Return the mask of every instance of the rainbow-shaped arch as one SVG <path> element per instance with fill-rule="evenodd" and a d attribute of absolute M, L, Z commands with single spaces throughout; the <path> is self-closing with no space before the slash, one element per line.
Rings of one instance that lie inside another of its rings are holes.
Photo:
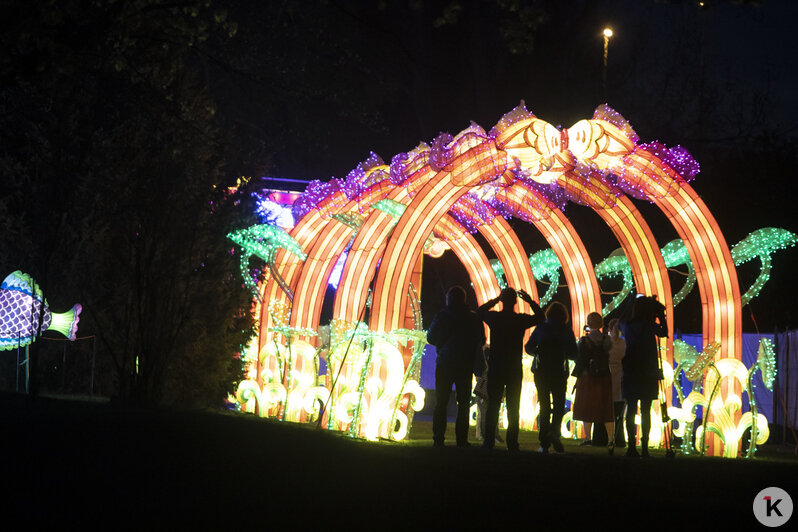
<path fill-rule="evenodd" d="M 274 265 L 294 294 L 292 301 L 273 278 L 267 278 L 260 286 L 261 302 L 290 309 L 290 326 L 300 330 L 317 330 L 328 277 L 341 254 L 349 250 L 334 303 L 334 319 L 350 324 L 362 319 L 370 300 L 368 330 L 378 334 L 421 328 L 414 314 L 412 292 L 420 290 L 421 262 L 431 239 L 454 252 L 470 274 L 479 304 L 497 295 L 500 289 L 488 258 L 470 233 L 480 231 L 502 264 L 509 283 L 537 297 L 536 284 L 524 249 L 505 218 L 512 216 L 531 223 L 539 230 L 559 258 L 568 287 L 575 333 L 581 331 L 588 313 L 602 310 L 598 282 L 583 242 L 563 211 L 566 199 L 591 207 L 611 229 L 629 261 L 637 291 L 657 295 L 667 308 L 669 332 L 673 331 L 671 289 L 663 257 L 652 232 L 630 198 L 648 200 L 664 212 L 685 244 L 694 268 L 702 305 L 704 343 L 721 345 L 716 359 L 741 359 L 741 294 L 729 247 L 708 208 L 687 182 L 697 173 L 697 163 L 682 149 L 641 143 L 628 123 L 608 106 L 599 107 L 591 118 L 561 131 L 527 111 L 522 104 L 502 118 L 489 133 L 474 124 L 456 136 L 444 135 L 407 153 L 396 155 L 389 165 L 375 157 L 359 166 L 347 178 L 313 185 L 295 207 L 296 225 L 289 233 L 308 255 L 305 260 L 282 250 L 276 254 Z M 257 352 L 275 343 L 274 317 L 263 311 Z M 672 341 L 668 339 L 661 344 L 667 360 L 672 362 Z M 739 386 L 724 385 L 722 396 L 740 395 Z M 412 349 L 401 349 L 406 368 L 413 361 Z M 722 454 L 721 445 L 709 435 L 711 453 Z M 374 206 L 383 201 L 397 208 L 393 213 Z M 302 341 L 314 342 L 312 338 L 300 335 Z"/>

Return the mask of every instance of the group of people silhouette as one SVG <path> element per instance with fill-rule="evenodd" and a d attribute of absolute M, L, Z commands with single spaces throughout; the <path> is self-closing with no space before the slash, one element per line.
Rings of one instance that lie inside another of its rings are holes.
<path fill-rule="evenodd" d="M 509 451 L 518 451 L 519 419 L 523 375 L 522 356 L 524 351 L 534 358 L 531 366 L 539 403 L 538 430 L 541 453 L 564 452 L 561 435 L 569 373 L 569 361 L 575 361 L 571 375 L 575 377 L 573 419 L 584 422 L 587 436 L 583 444 L 603 445 L 600 437 L 591 437 L 591 427 L 606 430 L 608 454 L 613 455 L 617 446 L 627 446 L 627 457 L 648 456 L 651 402 L 658 397 L 658 381 L 663 378 L 656 339 L 667 335 L 664 307 L 652 296 L 637 295 L 629 299 L 620 318 L 611 319 L 606 329 L 601 313 L 593 312 L 587 316 L 584 335 L 577 341 L 572 329 L 568 309 L 560 302 L 552 302 L 545 311 L 523 290 L 503 289 L 499 296 L 484 303 L 475 312 L 466 304 L 466 291 L 460 286 L 454 286 L 446 293 L 446 305 L 434 317 L 427 334 L 428 342 L 436 347 L 435 397 L 436 403 L 433 413 L 433 440 L 435 446 L 444 446 L 449 398 L 454 384 L 457 404 L 455 432 L 457 446 L 467 448 L 473 374 L 478 375 L 478 395 L 486 396 L 486 405 L 477 432 L 482 435 L 483 448 L 492 450 L 498 438 L 498 420 L 502 399 L 506 401 L 507 425 L 505 441 Z M 515 312 L 518 297 L 528 303 L 532 310 L 531 314 Z M 635 419 L 639 403 L 641 426 L 640 450 L 638 454 Z M 487 347 L 483 323 L 488 325 L 490 336 Z M 525 345 L 523 341 L 526 331 L 535 327 Z M 501 302 L 501 310 L 493 310 Z"/>

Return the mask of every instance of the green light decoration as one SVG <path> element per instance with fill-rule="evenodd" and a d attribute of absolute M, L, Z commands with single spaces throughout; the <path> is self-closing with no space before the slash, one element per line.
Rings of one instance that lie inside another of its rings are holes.
<path fill-rule="evenodd" d="M 363 217 L 357 214 L 353 213 L 345 213 L 343 214 L 334 214 L 332 217 L 338 221 L 350 227 L 355 230 L 355 232 L 359 230 L 362 225 L 364 221 Z"/>
<path fill-rule="evenodd" d="M 358 399 L 351 403 L 353 411 L 349 429 L 349 437 L 357 437 L 363 411 L 364 395 L 368 390 L 374 396 L 376 381 L 368 378 L 378 360 L 381 365 L 386 363 L 385 346 L 403 346 L 412 349 L 412 357 L 401 378 L 396 380 L 388 379 L 395 385 L 385 382 L 382 392 L 390 392 L 384 397 L 388 404 L 383 405 L 390 414 L 390 427 L 394 427 L 401 415 L 400 410 L 402 402 L 408 394 L 417 396 L 414 407 L 423 407 L 423 395 L 419 404 L 418 399 L 422 392 L 418 383 L 420 371 L 420 362 L 425 350 L 426 340 L 426 332 L 419 329 L 395 329 L 389 332 L 371 331 L 364 322 L 347 322 L 343 320 L 333 319 L 330 326 L 330 351 L 328 368 L 341 367 L 346 356 L 358 372 L 357 384 L 353 391 Z M 403 419 L 403 433 L 409 432 L 412 425 L 412 419 Z M 329 413 L 334 411 L 336 394 L 332 393 L 330 398 Z M 334 423 L 331 415 L 328 419 L 328 429 L 333 430 Z M 392 393 L 387 388 L 395 388 Z M 371 405 L 369 409 L 377 407 Z"/>
<path fill-rule="evenodd" d="M 757 370 L 761 370 L 762 374 L 762 379 L 767 389 L 772 391 L 772 387 L 776 374 L 776 355 L 771 341 L 767 338 L 761 338 L 759 344 L 757 362 L 748 370 L 748 386 L 750 410 L 752 415 L 751 426 L 751 436 L 749 440 L 749 447 L 746 456 L 748 458 L 752 458 L 756 451 L 757 440 L 759 439 L 758 434 L 757 420 L 758 406 L 755 398 L 753 378 Z"/>
<path fill-rule="evenodd" d="M 498 259 L 490 259 L 490 263 L 498 282 L 500 289 L 503 289 L 507 287 L 507 283 L 505 281 L 505 273 L 503 267 L 501 263 Z"/>
<path fill-rule="evenodd" d="M 683 265 L 687 267 L 688 272 L 686 275 L 686 279 L 682 287 L 672 298 L 672 303 L 675 308 L 692 290 L 696 283 L 696 277 L 694 269 L 685 245 L 681 239 L 675 239 L 664 246 L 661 250 L 666 268 L 672 269 Z"/>
<path fill-rule="evenodd" d="M 285 381 L 285 390 L 291 390 L 294 377 L 294 355 L 292 347 L 296 339 L 300 337 L 313 337 L 318 336 L 318 332 L 312 329 L 292 327 L 288 326 L 290 311 L 283 301 L 272 301 L 269 305 L 268 310 L 275 326 L 269 328 L 269 332 L 275 332 L 285 337 L 286 341 L 285 354 L 286 352 L 285 368 L 280 352 L 276 335 L 273 339 L 281 382 Z M 285 420 L 285 416 L 289 409 L 289 400 L 292 394 L 286 393 L 283 402 L 280 420 Z M 314 365 L 318 368 L 318 350 L 315 352 Z"/>
<path fill-rule="evenodd" d="M 707 345 L 701 353 L 697 355 L 692 363 L 683 368 L 686 376 L 691 383 L 696 383 L 703 378 L 705 370 L 709 367 L 713 365 L 713 361 L 717 353 L 720 349 L 720 345 L 718 342 L 714 342 Z"/>
<path fill-rule="evenodd" d="M 370 340 L 367 344 L 367 350 L 365 363 L 362 365 L 357 388 L 358 399 L 355 405 L 355 409 L 352 421 L 350 424 L 349 436 L 354 438 L 358 435 L 360 423 L 360 418 L 362 413 L 363 397 L 366 386 L 366 378 L 372 363 L 374 342 Z"/>
<path fill-rule="evenodd" d="M 622 249 L 618 248 L 608 257 L 596 265 L 594 269 L 597 279 L 602 279 L 608 277 L 621 276 L 623 281 L 623 285 L 621 289 L 602 310 L 602 315 L 606 316 L 620 305 L 634 288 L 634 284 L 631 269 L 628 260 L 624 254 Z"/>
<path fill-rule="evenodd" d="M 403 204 L 394 200 L 388 199 L 383 199 L 373 205 L 373 208 L 382 211 L 396 219 L 400 218 L 406 209 L 406 206 Z"/>
<path fill-rule="evenodd" d="M 759 275 L 752 285 L 740 298 L 743 306 L 759 294 L 764 285 L 769 279 L 772 265 L 771 256 L 774 252 L 790 247 L 798 243 L 798 235 L 784 229 L 769 227 L 754 231 L 730 249 L 732 258 L 736 266 L 757 258 L 761 260 L 761 267 Z"/>
<path fill-rule="evenodd" d="M 227 237 L 242 248 L 240 265 L 245 284 L 251 289 L 259 301 L 261 299 L 256 283 L 249 271 L 249 260 L 254 255 L 264 260 L 268 266 L 271 274 L 289 299 L 293 302 L 293 293 L 290 288 L 275 267 L 274 261 L 278 249 L 284 249 L 303 260 L 308 257 L 297 241 L 281 228 L 275 225 L 261 224 L 254 226 L 229 233 Z"/>
<path fill-rule="evenodd" d="M 423 330 L 423 319 L 420 304 L 420 299 L 417 291 L 414 286 L 410 281 L 408 289 L 408 298 L 409 298 L 412 310 L 414 322 L 414 327 L 418 330 Z"/>
<path fill-rule="evenodd" d="M 698 358 L 699 354 L 694 347 L 679 339 L 673 339 L 673 357 L 677 365 L 674 373 L 675 377 L 673 381 L 673 385 L 677 392 L 680 405 L 686 405 L 684 393 L 678 379 L 681 370 L 685 370 L 685 372 L 693 366 Z M 685 424 L 684 434 L 691 435 L 695 418 L 695 412 L 699 405 L 697 402 L 691 402 L 689 408 L 691 416 L 681 422 Z M 691 437 L 682 437 L 682 452 L 686 455 L 691 454 L 694 450 Z"/>
<path fill-rule="evenodd" d="M 759 257 L 761 263 L 760 274 L 751 286 L 741 297 L 742 305 L 746 305 L 759 294 L 769 279 L 772 265 L 771 257 L 774 252 L 793 246 L 798 242 L 798 235 L 784 229 L 770 227 L 760 229 L 751 233 L 732 248 L 731 253 L 735 267 Z M 695 271 L 684 243 L 681 239 L 674 239 L 663 247 L 661 251 L 666 268 L 672 269 L 681 266 L 686 266 L 688 271 L 684 285 L 672 298 L 674 308 L 683 301 L 696 285 Z M 606 259 L 595 266 L 597 279 L 613 276 L 622 275 L 624 280 L 624 287 L 602 311 L 605 316 L 618 305 L 631 290 L 631 269 L 620 249 L 615 251 Z"/>
<path fill-rule="evenodd" d="M 772 391 L 773 384 L 777 373 L 776 364 L 776 354 L 771 340 L 767 338 L 761 338 L 758 350 L 757 367 L 762 371 L 762 379 L 767 389 Z"/>
<path fill-rule="evenodd" d="M 536 252 L 528 257 L 534 279 L 538 280 L 547 279 L 549 284 L 547 291 L 540 299 L 539 303 L 542 307 L 547 305 L 551 300 L 559 287 L 559 272 L 561 265 L 554 251 L 550 248 Z"/>
<path fill-rule="evenodd" d="M 548 281 L 548 287 L 546 291 L 540 298 L 539 304 L 544 307 L 551 301 L 559 286 L 559 271 L 561 267 L 560 263 L 556 255 L 552 249 L 548 248 L 529 255 L 528 259 L 530 264 L 534 279 L 539 281 L 545 279 Z M 490 263 L 501 289 L 506 289 L 505 274 L 503 267 L 498 259 L 491 259 Z"/>
<path fill-rule="evenodd" d="M 707 432 L 716 433 L 730 448 L 724 456 L 733 458 L 736 454 L 737 443 L 741 440 L 745 431 L 750 429 L 751 439 L 745 455 L 748 459 L 754 456 L 757 445 L 767 441 L 769 434 L 766 418 L 758 412 L 753 377 L 757 370 L 763 370 L 763 379 L 770 390 L 775 374 L 775 354 L 768 339 L 760 339 L 758 360 L 750 368 L 746 368 L 740 360 L 716 357 L 722 349 L 719 343 L 710 343 L 700 355 L 696 349 L 676 338 L 673 342 L 673 356 L 677 364 L 672 383 L 679 397 L 680 406 L 669 407 L 668 411 L 672 420 L 678 421 L 679 426 L 675 431 L 682 439 L 681 452 L 686 455 L 705 452 L 705 437 Z M 719 392 L 723 380 L 738 382 L 749 395 L 749 412 L 745 412 L 737 422 L 732 415 L 741 408 L 740 398 L 719 398 Z M 695 430 L 697 445 L 693 446 L 693 425 L 698 407 L 704 407 L 703 423 Z M 683 370 L 687 379 L 694 383 L 692 391 L 685 397 L 678 376 Z"/>
<path fill-rule="evenodd" d="M 720 349 L 720 343 L 714 342 L 707 345 L 690 366 L 685 369 L 685 375 L 692 383 L 696 383 L 703 378 L 706 369 L 708 368 L 714 371 L 717 377 L 705 408 L 703 419 L 703 429 L 701 432 L 701 452 L 703 453 L 706 448 L 705 444 L 706 426 L 710 417 L 711 409 L 713 402 L 721 381 L 721 375 L 714 362 L 715 357 Z"/>

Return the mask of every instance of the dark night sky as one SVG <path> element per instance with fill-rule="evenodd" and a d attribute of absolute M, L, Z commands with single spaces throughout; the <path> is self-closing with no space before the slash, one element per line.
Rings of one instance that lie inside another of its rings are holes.
<path fill-rule="evenodd" d="M 251 3 L 233 9 L 241 22 L 237 41 L 254 55 L 263 53 L 262 68 L 288 87 L 282 94 L 263 92 L 259 86 L 227 77 L 216 85 L 222 106 L 276 138 L 268 171 L 270 175 L 311 180 L 343 177 L 373 150 L 389 163 L 394 154 L 406 151 L 444 131 L 455 134 L 474 121 L 487 130 L 523 99 L 536 116 L 563 128 L 591 115 L 605 101 L 628 119 L 642 140 L 684 145 L 703 166 L 693 184 L 719 222 L 730 246 L 755 229 L 771 225 L 798 231 L 798 221 L 792 205 L 796 159 L 798 70 L 794 24 L 798 17 L 798 2 L 765 0 L 758 6 L 716 1 L 706 10 L 691 1 L 656 2 L 651 0 L 577 1 L 545 2 L 548 19 L 535 30 L 533 51 L 511 55 L 502 33 L 506 17 L 489 2 L 462 2 L 464 9 L 456 23 L 435 28 L 432 23 L 451 2 L 383 2 L 384 9 L 369 9 L 352 2 L 335 2 L 300 13 L 287 9 L 274 13 Z M 796 324 L 798 295 L 791 279 L 798 254 L 794 248 L 775 255 L 772 281 L 751 307 L 761 328 L 771 331 L 776 320 Z M 618 246 L 607 229 L 596 225 L 597 215 L 573 204 L 566 211 L 584 239 L 595 264 Z M 637 202 L 661 245 L 678 236 L 662 214 L 644 202 Z M 698 289 L 676 312 L 683 313 L 681 327 L 690 330 L 700 329 Z M 607 90 L 602 89 L 602 28 L 607 26 L 616 32 L 610 43 Z M 539 237 L 514 222 L 530 252 L 545 246 Z M 308 57 L 280 64 L 278 49 L 293 50 L 304 46 Z M 303 84 L 321 80 L 330 85 L 330 92 L 303 92 Z M 759 267 L 749 264 L 740 270 L 743 291 Z"/>

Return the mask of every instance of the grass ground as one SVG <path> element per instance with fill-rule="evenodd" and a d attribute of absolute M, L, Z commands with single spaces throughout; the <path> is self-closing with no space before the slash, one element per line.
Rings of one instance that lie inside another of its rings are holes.
<path fill-rule="evenodd" d="M 1 396 L 2 480 L 5 488 L 0 511 L 7 523 L 20 518 L 23 527 L 36 529 L 60 524 L 95 529 L 129 529 L 196 528 L 212 530 L 248 528 L 301 530 L 318 528 L 366 530 L 526 528 L 533 529 L 570 528 L 587 525 L 597 530 L 658 529 L 692 530 L 729 526 L 734 530 L 759 528 L 751 510 L 754 497 L 764 487 L 779 486 L 798 498 L 798 463 L 792 453 L 765 452 L 753 460 L 688 457 L 664 458 L 658 450 L 650 460 L 627 459 L 566 440 L 566 455 L 539 455 L 535 433 L 521 432 L 521 453 L 510 454 L 499 446 L 490 453 L 477 448 L 432 448 L 430 423 L 416 422 L 407 442 L 398 443 L 357 441 L 309 426 L 284 423 L 228 412 L 189 412 L 151 411 L 42 399 L 32 402 L 21 396 Z"/>

